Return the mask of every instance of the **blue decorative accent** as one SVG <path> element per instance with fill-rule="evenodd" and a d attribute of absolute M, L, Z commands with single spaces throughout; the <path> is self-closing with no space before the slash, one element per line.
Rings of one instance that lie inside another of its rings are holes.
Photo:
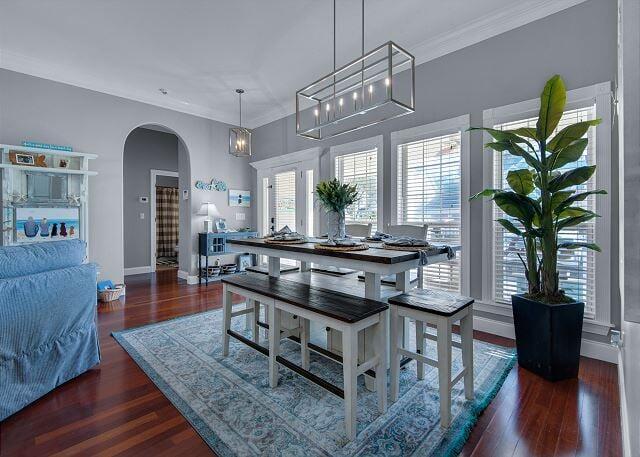
<path fill-rule="evenodd" d="M 72 147 L 70 146 L 59 145 L 43 143 L 27 141 L 23 141 L 22 146 L 26 147 L 42 149 L 46 149 L 62 151 L 71 152 L 73 151 Z"/>
<path fill-rule="evenodd" d="M 100 357 L 96 324 L 96 264 L 82 264 L 85 256 L 84 243 L 80 241 L 61 241 L 42 244 L 0 248 L 0 421 L 6 418 L 56 387 L 86 371 L 100 361 Z"/>
<path fill-rule="evenodd" d="M 197 181 L 195 185 L 196 188 L 202 190 L 206 190 L 213 191 L 211 190 L 222 191 L 227 191 L 227 184 L 223 181 L 216 179 L 218 178 L 213 178 L 209 184 L 203 181 Z"/>
<path fill-rule="evenodd" d="M 343 401 L 291 371 L 280 368 L 280 385 L 273 390 L 268 385 L 268 358 L 231 338 L 230 354 L 226 359 L 221 356 L 222 312 L 217 310 L 114 333 L 114 337 L 194 427 L 217 455 L 326 455 L 335 456 L 368 455 L 444 456 L 455 455 L 460 451 L 479 415 L 495 396 L 515 362 L 515 350 L 474 340 L 475 400 L 465 401 L 462 382 L 454 386 L 452 394 L 452 426 L 445 431 L 440 427 L 437 370 L 426 366 L 425 380 L 417 382 L 414 363 L 401 372 L 400 398 L 382 417 L 377 413 L 376 393 L 365 390 L 363 379 L 359 378 L 358 399 L 358 435 L 355 441 L 348 442 L 344 434 Z M 341 365 L 311 353 L 311 371 L 336 384 L 341 384 L 342 372 Z M 299 346 L 288 340 L 282 343 L 283 356 L 300 364 Z M 234 330 L 247 336 L 243 318 L 232 320 Z M 461 369 L 460 351 L 453 349 L 453 373 Z M 435 345 L 429 342 L 426 356 L 435 357 Z"/>

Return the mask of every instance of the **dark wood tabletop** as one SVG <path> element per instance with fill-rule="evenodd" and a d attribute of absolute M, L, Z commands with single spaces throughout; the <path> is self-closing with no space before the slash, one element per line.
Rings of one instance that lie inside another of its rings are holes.
<path fill-rule="evenodd" d="M 264 239 L 260 238 L 247 238 L 249 239 L 227 240 L 228 244 L 250 247 L 259 247 L 265 249 L 271 249 L 275 251 L 284 251 L 333 257 L 386 264 L 395 264 L 418 259 L 420 255 L 416 252 L 390 250 L 381 248 L 381 243 L 365 242 L 371 247 L 367 250 L 359 251 L 334 251 L 315 249 L 314 243 L 326 241 L 326 239 L 310 239 L 310 242 L 302 244 L 273 244 L 265 243 Z"/>

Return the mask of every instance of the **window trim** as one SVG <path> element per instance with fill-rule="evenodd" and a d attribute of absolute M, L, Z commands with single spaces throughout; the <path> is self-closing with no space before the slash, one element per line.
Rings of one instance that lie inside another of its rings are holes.
<path fill-rule="evenodd" d="M 568 91 L 566 109 L 572 109 L 594 104 L 596 108 L 596 116 L 603 120 L 596 128 L 596 188 L 602 188 L 611 191 L 612 114 L 612 101 L 611 81 L 598 84 Z M 585 319 L 584 330 L 593 333 L 606 334 L 613 325 L 611 319 L 611 226 L 612 203 L 610 194 L 596 199 L 596 210 L 602 217 L 596 220 L 595 242 L 603 249 L 596 256 L 596 313 L 594 319 Z M 493 225 L 492 201 L 483 199 L 483 237 L 482 302 L 493 307 L 505 306 L 494 302 L 494 260 L 492 242 L 494 234 Z M 483 111 L 483 125 L 488 126 L 537 116 L 539 109 L 539 98 L 516 103 Z M 493 167 L 494 155 L 486 152 L 483 155 L 483 176 L 484 188 L 493 187 Z M 491 141 L 491 137 L 484 132 L 483 143 Z M 609 272 L 609 275 L 601 275 L 597 272 Z"/>
<path fill-rule="evenodd" d="M 384 163 L 384 143 L 382 135 L 372 137 L 330 147 L 329 151 L 330 163 L 330 177 L 335 179 L 335 170 L 336 158 L 341 156 L 370 150 L 375 148 L 377 153 L 377 225 L 378 229 L 384 227 L 383 219 L 384 213 Z"/>
<path fill-rule="evenodd" d="M 460 153 L 461 161 L 461 250 L 465 255 L 461 256 L 460 283 L 461 295 L 470 296 L 470 273 L 471 260 L 469 255 L 470 241 L 470 206 L 469 202 L 470 190 L 470 136 L 468 130 L 470 126 L 470 114 L 460 116 L 443 120 L 398 131 L 391 132 L 391 210 L 390 218 L 391 224 L 397 224 L 397 174 L 398 146 L 405 143 L 422 140 L 426 138 L 444 135 L 459 131 L 461 135 L 461 149 Z"/>

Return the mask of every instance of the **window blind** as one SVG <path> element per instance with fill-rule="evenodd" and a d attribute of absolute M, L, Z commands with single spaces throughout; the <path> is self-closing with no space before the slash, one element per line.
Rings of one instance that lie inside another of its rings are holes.
<path fill-rule="evenodd" d="M 275 219 L 275 229 L 280 230 L 287 224 L 292 231 L 296 231 L 296 172 L 292 170 L 275 175 L 274 184 L 274 199 L 275 209 L 274 213 Z"/>
<path fill-rule="evenodd" d="M 397 184 L 397 221 L 401 224 L 428 224 L 428 241 L 441 244 L 461 245 L 461 132 L 450 134 L 429 138 L 404 144 L 398 145 Z M 427 287 L 437 288 L 456 292 L 460 292 L 460 251 L 454 260 L 424 267 L 424 280 Z"/>
<path fill-rule="evenodd" d="M 370 150 L 348 154 L 336 157 L 335 162 L 335 176 L 343 183 L 356 184 L 360 195 L 360 200 L 346 210 L 345 219 L 347 223 L 360 223 L 365 224 L 372 223 L 372 230 L 374 233 L 377 229 L 377 182 L 378 178 L 377 173 L 377 148 Z"/>
<path fill-rule="evenodd" d="M 518 257 L 518 253 L 524 257 L 524 246 L 521 238 L 508 232 L 499 224 L 493 222 L 494 240 L 494 298 L 496 302 L 510 303 L 510 295 L 527 291 L 527 286 L 523 266 Z M 585 303 L 585 318 L 595 318 L 595 252 L 585 249 L 558 251 L 558 268 L 561 288 L 570 296 Z M 499 189 L 508 187 L 505 179 L 509 170 L 528 167 L 523 159 L 506 153 L 494 153 L 494 186 Z M 595 218 L 586 223 L 560 231 L 559 242 L 574 241 L 595 243 Z M 554 133 L 570 124 L 595 118 L 595 105 L 565 111 Z M 588 147 L 579 161 L 562 167 L 560 171 L 566 171 L 579 166 L 592 165 L 596 163 L 595 138 L 595 129 L 590 129 L 585 136 L 589 139 Z M 535 127 L 537 117 L 495 125 L 495 128 L 509 130 L 521 127 Z M 590 196 L 585 201 L 574 204 L 595 211 L 595 196 Z M 504 214 L 497 206 L 493 205 L 493 220 L 500 218 L 510 219 L 517 225 L 516 221 Z M 595 179 L 592 179 L 577 188 L 578 192 L 595 189 Z"/>

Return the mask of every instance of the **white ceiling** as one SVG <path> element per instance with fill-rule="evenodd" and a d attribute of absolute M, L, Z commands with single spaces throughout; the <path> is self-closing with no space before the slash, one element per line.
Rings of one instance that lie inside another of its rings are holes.
<path fill-rule="evenodd" d="M 293 113 L 296 90 L 330 72 L 332 65 L 332 0 L 59 0 L 0 0 L 0 67 L 38 76 L 230 123 L 238 122 L 238 103 L 234 88 L 244 88 L 243 123 L 251 128 Z M 423 62 L 572 6 L 585 0 L 366 0 L 366 51 L 391 39 L 414 54 L 418 62 Z M 337 0 L 338 17 L 337 56 L 338 66 L 360 55 L 360 0 Z M 168 95 L 160 94 L 158 88 L 167 88 Z"/>

